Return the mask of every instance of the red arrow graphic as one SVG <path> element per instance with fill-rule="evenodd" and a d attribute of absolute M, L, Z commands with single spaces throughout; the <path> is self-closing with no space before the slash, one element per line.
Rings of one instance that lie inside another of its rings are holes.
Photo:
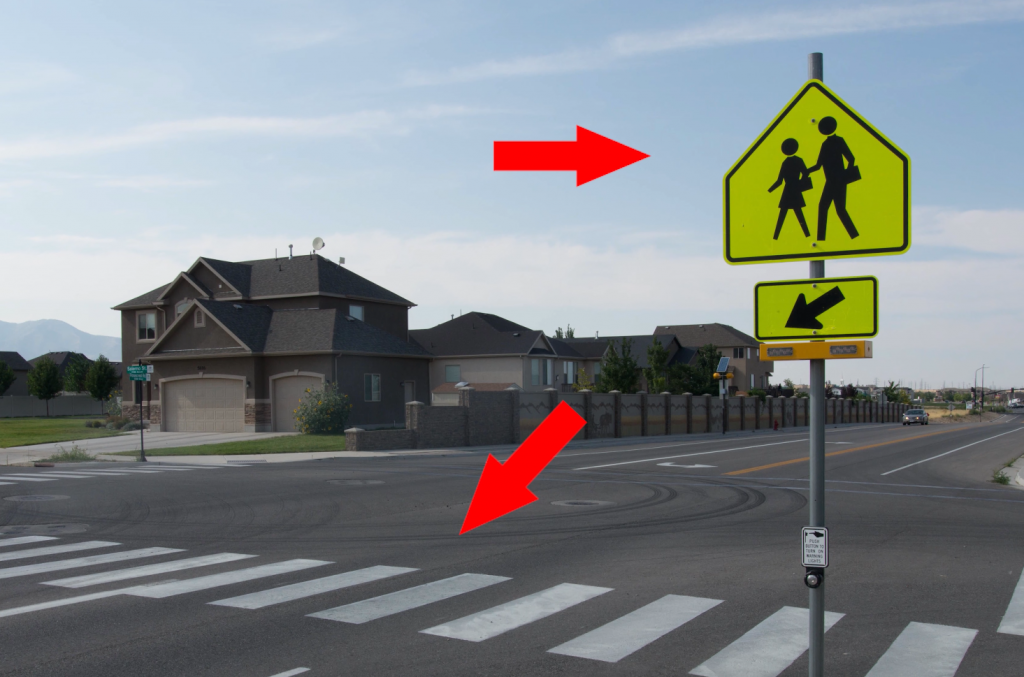
<path fill-rule="evenodd" d="M 541 423 L 504 464 L 489 455 L 460 531 L 460 535 L 531 503 L 538 499 L 527 487 L 576 434 L 586 425 L 586 421 L 563 400 Z"/>
<path fill-rule="evenodd" d="M 494 171 L 576 171 L 578 186 L 649 157 L 648 155 L 578 126 L 576 141 L 494 141 Z"/>

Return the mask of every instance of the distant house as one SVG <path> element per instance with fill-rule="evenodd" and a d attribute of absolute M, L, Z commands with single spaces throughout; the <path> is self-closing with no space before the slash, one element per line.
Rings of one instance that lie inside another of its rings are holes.
<path fill-rule="evenodd" d="M 114 307 L 121 313 L 123 362 L 153 364 L 153 375 L 143 394 L 143 404 L 149 404 L 151 425 L 165 431 L 212 432 L 294 431 L 294 409 L 307 389 L 334 382 L 351 401 L 350 425 L 374 427 L 404 421 L 404 403 L 426 398 L 429 388 L 429 354 L 408 338 L 408 309 L 415 304 L 317 254 L 240 262 L 200 258 L 168 284 Z M 135 389 L 122 377 L 125 406 L 135 404 Z"/>
<path fill-rule="evenodd" d="M 477 388 L 480 383 L 514 385 L 527 391 L 539 391 L 573 382 L 578 364 L 584 363 L 581 355 L 563 342 L 545 336 L 542 331 L 530 329 L 493 314 L 470 312 L 431 328 L 410 331 L 411 338 L 433 357 L 430 380 L 435 393 L 444 394 L 455 384 L 464 382 Z"/>
<path fill-rule="evenodd" d="M 647 350 L 657 340 L 669 354 L 665 365 L 672 365 L 677 363 L 688 364 L 696 353 L 695 349 L 686 349 L 673 337 L 657 337 L 653 335 L 634 335 L 632 336 L 616 336 L 585 338 L 569 338 L 561 340 L 587 360 L 597 360 L 591 364 L 594 376 L 599 375 L 602 361 L 608 354 L 613 341 L 617 352 L 621 354 L 624 341 L 629 340 L 631 355 L 636 362 L 639 370 L 650 368 Z M 638 383 L 641 390 L 649 391 L 650 387 L 641 371 L 638 378 Z"/>
<path fill-rule="evenodd" d="M 70 351 L 64 351 L 60 352 L 49 352 L 34 358 L 29 361 L 34 368 L 42 359 L 49 357 L 55 363 L 59 371 L 62 380 L 71 358 L 76 355 L 84 361 L 87 366 L 92 364 L 93 361 L 88 358 L 83 354 Z"/>
<path fill-rule="evenodd" d="M 27 379 L 28 373 L 33 366 L 18 353 L 11 351 L 5 352 L 0 350 L 0 360 L 13 370 L 15 374 L 15 380 L 8 389 L 2 396 L 29 396 Z"/>
<path fill-rule="evenodd" d="M 657 326 L 654 333 L 658 336 L 674 336 L 682 346 L 695 350 L 703 345 L 712 344 L 726 357 L 730 357 L 730 367 L 735 374 L 730 386 L 739 391 L 747 391 L 754 388 L 766 388 L 774 369 L 774 361 L 761 361 L 759 357 L 760 342 L 748 335 L 728 325 L 714 323 L 712 324 Z"/>

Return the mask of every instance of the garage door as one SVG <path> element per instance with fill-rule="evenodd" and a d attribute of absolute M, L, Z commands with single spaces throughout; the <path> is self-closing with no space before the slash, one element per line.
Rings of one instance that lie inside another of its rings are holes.
<path fill-rule="evenodd" d="M 165 430 L 175 432 L 214 432 L 223 433 L 244 431 L 244 400 L 243 381 L 234 379 L 199 378 L 168 382 L 162 386 Z"/>
<path fill-rule="evenodd" d="M 295 424 L 293 412 L 301 399 L 305 396 L 307 388 L 312 389 L 321 387 L 323 379 L 317 376 L 296 375 L 277 378 L 273 379 L 273 414 L 274 430 L 278 432 L 292 432 L 297 430 Z"/>

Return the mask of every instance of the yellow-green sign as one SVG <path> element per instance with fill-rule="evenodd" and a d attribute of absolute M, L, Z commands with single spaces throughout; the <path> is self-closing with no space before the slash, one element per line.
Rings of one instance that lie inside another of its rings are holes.
<path fill-rule="evenodd" d="M 878 332 L 878 280 L 873 277 L 846 277 L 757 283 L 755 287 L 754 307 L 755 311 L 754 334 L 759 341 L 874 337 Z"/>
<path fill-rule="evenodd" d="M 813 80 L 806 83 L 724 177 L 724 257 L 729 264 L 736 264 L 901 254 L 909 249 L 911 242 L 910 203 L 910 158 L 820 81 Z"/>

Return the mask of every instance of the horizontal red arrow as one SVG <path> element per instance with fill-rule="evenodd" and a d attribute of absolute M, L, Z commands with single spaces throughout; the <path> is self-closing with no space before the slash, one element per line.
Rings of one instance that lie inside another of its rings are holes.
<path fill-rule="evenodd" d="M 576 141 L 494 141 L 494 171 L 576 171 L 578 186 L 649 157 L 648 155 L 578 126 Z"/>
<path fill-rule="evenodd" d="M 489 454 L 460 532 L 465 533 L 539 499 L 527 487 L 576 434 L 586 425 L 586 421 L 563 400 L 541 423 L 503 465 Z"/>

